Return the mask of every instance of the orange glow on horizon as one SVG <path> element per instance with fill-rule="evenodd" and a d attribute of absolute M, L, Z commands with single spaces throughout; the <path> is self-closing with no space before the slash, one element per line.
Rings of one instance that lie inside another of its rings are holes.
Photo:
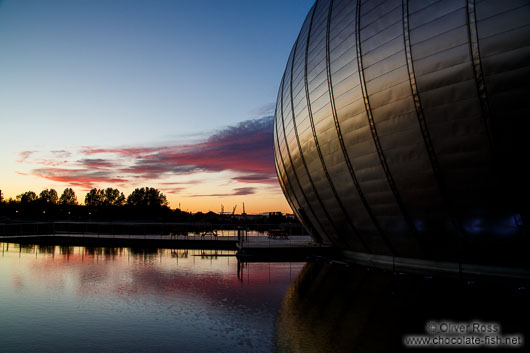
<path fill-rule="evenodd" d="M 247 214 L 257 214 L 265 212 L 272 212 L 293 213 L 279 187 L 274 192 L 257 190 L 254 194 L 245 195 L 223 196 L 208 196 L 198 197 L 184 196 L 163 191 L 163 185 L 154 185 L 154 187 L 162 191 L 166 195 L 170 209 L 178 209 L 180 204 L 181 210 L 193 213 L 200 212 L 207 212 L 211 211 L 216 213 L 220 212 L 221 205 L 223 205 L 226 212 L 231 211 L 235 204 L 237 206 L 235 214 L 241 214 L 243 210 L 243 203 L 245 203 L 245 210 Z M 7 188 L 0 186 L 4 200 L 16 199 L 16 196 L 28 191 L 33 191 L 38 195 L 43 189 L 55 189 L 60 197 L 65 188 L 72 187 L 76 194 L 79 203 L 83 205 L 85 196 L 88 191 L 79 187 L 57 184 L 47 184 L 46 180 L 31 177 L 27 177 L 34 179 L 35 183 L 21 183 L 20 180 L 16 183 L 10 183 L 11 187 Z M 122 188 L 118 186 L 107 185 L 99 188 L 104 188 L 109 187 L 118 188 L 126 197 L 133 191 L 135 187 Z M 215 188 L 201 186 L 202 189 L 205 195 Z"/>

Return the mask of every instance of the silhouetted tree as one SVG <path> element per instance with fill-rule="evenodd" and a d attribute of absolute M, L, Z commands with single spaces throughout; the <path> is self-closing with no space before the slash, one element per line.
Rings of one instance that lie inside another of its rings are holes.
<path fill-rule="evenodd" d="M 104 192 L 104 191 L 99 189 L 93 188 L 86 194 L 85 199 L 85 205 L 90 206 L 99 206 L 103 205 L 105 197 Z"/>
<path fill-rule="evenodd" d="M 166 197 L 163 193 L 158 190 L 154 188 L 144 187 L 146 188 L 137 188 L 128 196 L 127 200 L 127 204 L 131 206 L 150 207 L 158 207 L 167 206 L 168 203 Z"/>
<path fill-rule="evenodd" d="M 37 200 L 37 196 L 35 192 L 31 191 L 28 191 L 22 194 L 18 195 L 17 194 L 16 200 L 23 204 L 27 204 L 35 202 Z"/>
<path fill-rule="evenodd" d="M 46 189 L 42 191 L 41 192 L 39 196 L 39 201 L 43 203 L 50 204 L 56 204 L 58 200 L 58 195 L 55 189 Z"/>
<path fill-rule="evenodd" d="M 2 195 L 2 190 L 0 190 L 0 203 L 3 203 L 4 202 L 3 193 Z"/>
<path fill-rule="evenodd" d="M 75 193 L 72 188 L 65 188 L 59 200 L 59 204 L 64 205 L 77 205 L 78 203 Z"/>
<path fill-rule="evenodd" d="M 124 205 L 126 200 L 124 194 L 119 191 L 118 189 L 108 188 L 104 190 L 104 202 L 103 200 L 104 205 L 113 206 L 120 206 Z"/>
<path fill-rule="evenodd" d="M 123 206 L 126 200 L 124 194 L 117 189 L 110 188 L 104 189 L 106 190 L 93 188 L 87 194 L 85 198 L 85 204 L 88 206 L 96 206 L 94 207 L 103 206 Z"/>

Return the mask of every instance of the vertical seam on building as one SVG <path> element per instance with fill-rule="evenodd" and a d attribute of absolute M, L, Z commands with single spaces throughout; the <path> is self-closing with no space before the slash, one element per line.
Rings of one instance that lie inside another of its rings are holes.
<path fill-rule="evenodd" d="M 409 21 L 408 0 L 402 0 L 402 10 L 404 46 L 406 55 L 407 66 L 411 90 L 419 125 L 433 173 L 435 179 L 442 198 L 444 206 L 459 238 L 461 238 L 463 233 L 463 228 L 459 220 L 454 216 L 452 204 L 443 179 L 440 166 L 435 152 L 434 147 L 426 120 L 417 85 L 411 46 L 410 36 Z"/>
<path fill-rule="evenodd" d="M 282 78 L 281 95 L 281 101 L 280 110 L 282 125 L 283 132 L 287 153 L 294 176 L 303 197 L 308 207 L 314 218 L 321 230 L 323 235 L 326 234 L 326 230 L 323 226 L 316 214 L 312 206 L 304 192 L 293 162 L 286 135 L 285 131 L 285 127 L 283 113 L 283 106 L 284 88 L 285 82 Z M 297 44 L 295 43 L 295 49 Z M 287 169 L 285 169 L 285 170 L 287 174 Z"/>
<path fill-rule="evenodd" d="M 369 100 L 364 74 L 364 70 L 362 62 L 360 16 L 361 0 L 357 0 L 356 7 L 356 49 L 358 70 L 363 100 L 372 136 L 378 155 L 389 185 L 399 208 L 406 223 L 416 238 L 417 238 L 417 230 L 406 210 L 389 169 L 377 132 Z"/>
<path fill-rule="evenodd" d="M 311 33 L 314 17 L 319 0 L 316 0 L 315 5 L 315 11 L 313 11 L 308 28 L 304 58 L 304 88 L 309 118 L 315 142 L 316 149 L 321 162 L 324 173 L 333 192 L 346 219 L 350 220 L 338 196 L 324 162 L 316 134 L 314 124 L 309 96 L 309 91 L 307 77 L 307 66 Z M 293 65 L 295 60 L 298 42 L 298 38 L 291 65 L 290 80 L 290 93 L 293 121 L 293 125 L 297 142 L 301 157 L 303 163 L 309 179 L 319 202 L 335 230 L 335 225 L 330 216 L 319 195 L 309 172 L 302 150 L 296 125 L 292 91 Z M 361 244 L 367 251 L 372 252 L 353 224 L 349 222 L 353 229 Z"/>
<path fill-rule="evenodd" d="M 439 164 L 434 149 L 432 141 L 425 118 L 424 112 L 422 106 L 417 87 L 412 56 L 409 30 L 408 13 L 408 0 L 402 0 L 403 32 L 404 42 L 409 80 L 417 117 L 428 155 L 435 177 L 441 189 L 443 189 L 442 185 Z"/>
<path fill-rule="evenodd" d="M 289 82 L 288 81 L 289 88 L 288 92 L 291 106 L 291 110 L 294 133 L 299 151 L 301 160 L 310 183 L 318 202 L 322 208 L 326 217 L 329 221 L 333 228 L 336 230 L 333 222 L 319 194 L 309 171 L 302 149 L 298 133 L 296 122 L 295 114 L 293 104 L 292 84 L 293 78 L 293 66 L 296 56 L 297 49 L 299 42 L 300 37 L 298 37 L 295 43 L 293 51 L 293 55 L 290 63 Z M 308 30 L 308 38 L 310 32 L 316 8 L 318 4 L 318 0 L 316 0 L 315 5 L 315 9 L 312 13 Z"/>
<path fill-rule="evenodd" d="M 279 164 L 277 159 L 275 155 L 274 161 L 276 174 L 277 174 L 280 185 L 288 203 L 290 207 L 294 214 L 295 213 L 300 220 L 300 218 L 296 209 L 299 208 L 294 205 L 293 201 L 290 197 L 286 196 L 290 194 L 287 190 L 287 187 L 285 186 L 285 182 L 279 171 Z"/>
<path fill-rule="evenodd" d="M 385 235 L 376 218 L 361 188 L 350 159 L 346 148 L 338 119 L 333 90 L 330 57 L 330 38 L 332 10 L 334 0 L 330 0 L 326 33 L 326 66 L 328 89 L 332 114 L 340 146 L 349 172 L 362 203 L 366 210 L 376 229 L 390 251 L 393 255 L 395 252 Z M 340 199 L 332 181 L 329 175 L 320 149 L 310 106 L 310 99 L 306 88 L 306 93 L 308 108 L 310 112 L 311 125 L 315 141 L 322 163 L 330 184 L 342 210 L 349 220 L 349 217 Z M 305 73 L 306 86 L 307 88 L 307 54 L 306 56 Z"/>
<path fill-rule="evenodd" d="M 288 175 L 287 171 L 279 143 L 279 138 L 277 133 L 276 135 L 276 139 L 278 146 L 278 151 L 282 166 L 284 171 L 284 175 L 291 192 L 292 193 L 288 194 L 293 196 L 296 203 L 297 207 L 293 208 L 293 212 L 295 212 L 300 220 L 304 219 L 300 214 L 299 210 L 303 208 L 296 194 L 296 192 L 290 179 Z M 322 242 L 321 236 L 318 234 L 318 230 L 313 228 L 314 226 L 311 222 L 310 226 L 309 233 L 317 238 L 317 241 Z M 281 175 L 280 173 L 280 178 L 282 178 Z"/>
<path fill-rule="evenodd" d="M 278 127 L 278 122 L 277 118 L 278 114 L 277 108 L 276 106 L 275 113 L 275 138 L 278 152 L 279 158 L 283 167 L 285 178 L 292 192 L 292 196 L 293 196 L 299 209 L 300 207 L 301 209 L 301 205 L 299 200 L 294 189 L 290 179 L 287 173 L 287 169 L 286 169 L 283 157 L 279 140 Z M 283 79 L 282 77 L 280 89 L 280 94 L 283 94 Z M 292 210 L 298 214 L 297 210 Z M 281 179 L 281 173 L 278 173 Z M 276 158 L 275 159 L 279 166 L 279 164 Z"/>
<path fill-rule="evenodd" d="M 476 19 L 476 13 L 475 0 L 467 0 L 466 4 L 467 16 L 467 23 L 470 46 L 470 52 L 474 71 L 475 81 L 477 88 L 485 129 L 490 146 L 493 147 L 492 131 L 491 124 L 491 111 L 488 100 L 487 95 L 484 75 L 483 73 L 479 47 L 477 22 Z"/>

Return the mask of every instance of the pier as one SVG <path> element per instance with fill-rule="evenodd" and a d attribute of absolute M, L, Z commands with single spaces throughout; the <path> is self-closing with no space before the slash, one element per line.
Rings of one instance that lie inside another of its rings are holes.
<path fill-rule="evenodd" d="M 161 248 L 176 249 L 235 250 L 242 261 L 304 261 L 310 256 L 330 255 L 334 249 L 316 243 L 307 235 L 288 234 L 285 230 L 279 237 L 277 229 L 271 232 L 264 230 L 259 233 L 243 227 L 232 227 L 232 229 L 218 229 L 209 225 L 181 225 L 130 223 L 113 224 L 107 223 L 94 224 L 64 223 L 31 223 L 5 226 L 0 234 L 0 242 L 5 242 L 27 244 L 102 247 Z M 156 234 L 169 231 L 165 234 Z"/>

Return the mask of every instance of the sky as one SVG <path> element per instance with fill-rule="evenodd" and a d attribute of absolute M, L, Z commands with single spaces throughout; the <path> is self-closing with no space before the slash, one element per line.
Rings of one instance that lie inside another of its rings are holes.
<path fill-rule="evenodd" d="M 171 207 L 194 212 L 220 211 L 222 204 L 227 212 L 237 205 L 236 213 L 241 212 L 244 201 L 247 214 L 274 211 L 291 212 L 278 183 L 274 169 L 272 134 L 275 99 L 289 53 L 313 0 L 174 1 L 78 0 L 74 1 L 0 0 L 0 189 L 6 199 L 30 190 L 38 193 L 45 188 L 55 188 L 60 195 L 65 188 L 72 186 L 81 202 L 90 188 L 117 188 L 127 196 L 134 188 L 147 186 L 158 188 L 166 195 Z"/>

